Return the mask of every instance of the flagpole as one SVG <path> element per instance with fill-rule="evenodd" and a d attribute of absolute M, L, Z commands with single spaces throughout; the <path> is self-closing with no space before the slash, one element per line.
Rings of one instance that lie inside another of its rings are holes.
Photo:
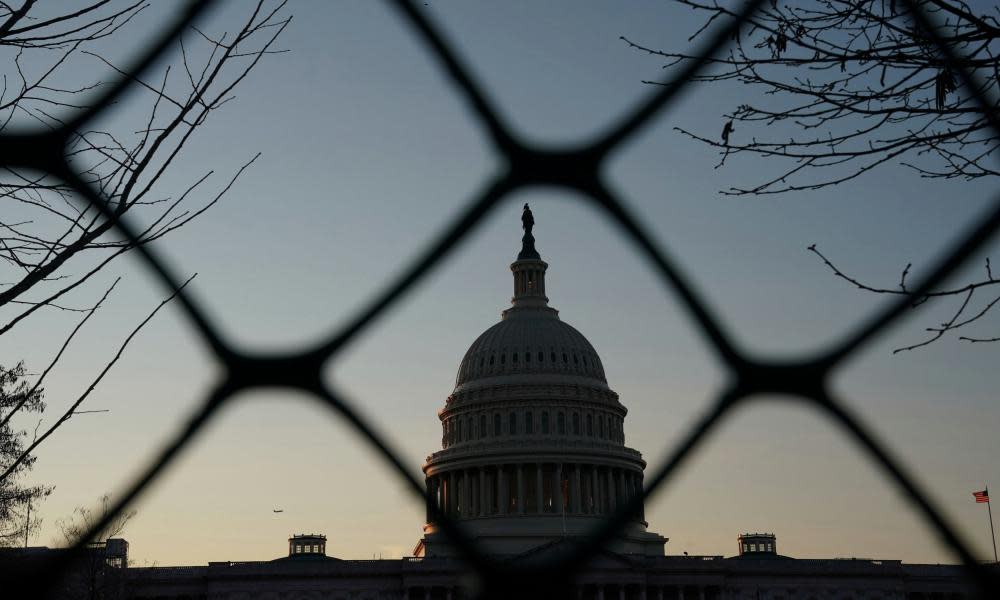
<path fill-rule="evenodd" d="M 997 552 L 996 541 L 993 524 L 990 503 L 991 502 L 987 501 L 988 512 L 990 524 L 991 532 L 991 539 L 993 544 L 994 554 L 995 563 L 998 563 Z M 984 489 L 987 493 L 987 498 L 989 498 L 988 487 L 984 487 Z"/>

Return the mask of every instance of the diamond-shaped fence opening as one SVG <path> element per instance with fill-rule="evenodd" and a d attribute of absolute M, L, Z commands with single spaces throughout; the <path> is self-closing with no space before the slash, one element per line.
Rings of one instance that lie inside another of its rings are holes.
<path fill-rule="evenodd" d="M 957 244 L 940 255 L 935 268 L 905 297 L 877 312 L 843 339 L 815 355 L 791 360 L 766 360 L 736 344 L 667 253 L 610 190 L 601 173 L 610 153 L 670 107 L 674 98 L 705 65 L 707 57 L 722 52 L 762 0 L 749 1 L 727 22 L 718 21 L 694 59 L 682 65 L 677 74 L 606 132 L 583 144 L 542 148 L 530 145 L 513 133 L 457 53 L 421 11 L 407 0 L 393 2 L 488 133 L 490 143 L 506 161 L 506 171 L 485 182 L 456 218 L 431 238 L 425 250 L 340 330 L 317 346 L 284 353 L 251 353 L 228 342 L 185 289 L 182 282 L 151 246 L 136 246 L 147 265 L 177 297 L 192 328 L 205 339 L 225 369 L 225 375 L 178 434 L 127 489 L 105 520 L 94 525 L 93 534 L 131 503 L 236 392 L 254 387 L 286 387 L 312 393 L 366 438 L 372 450 L 392 466 L 414 494 L 424 498 L 424 485 L 409 474 L 397 452 L 322 377 L 323 368 L 336 365 L 341 349 L 398 301 L 513 191 L 533 185 L 558 186 L 579 192 L 611 223 L 618 227 L 670 288 L 727 370 L 731 385 L 717 397 L 709 410 L 685 433 L 657 470 L 647 474 L 645 494 L 624 507 L 584 544 L 567 555 L 543 564 L 514 566 L 491 559 L 427 498 L 429 510 L 476 577 L 480 597 L 568 597 L 570 577 L 639 510 L 644 499 L 665 484 L 730 409 L 766 394 L 790 395 L 830 420 L 866 452 L 884 476 L 915 508 L 943 543 L 959 557 L 982 592 L 991 598 L 1000 591 L 995 575 L 978 564 L 968 548 L 881 440 L 829 390 L 830 376 L 843 361 L 901 317 L 912 301 L 944 280 L 1000 229 L 1000 200 Z M 68 165 L 63 151 L 73 134 L 110 107 L 131 83 L 125 76 L 113 88 L 58 129 L 0 135 L 0 161 L 4 166 L 35 169 L 61 179 L 112 221 L 119 232 L 135 241 L 138 235 L 127 219 L 118 218 L 100 191 L 79 178 Z M 138 77 L 213 3 L 207 0 L 190 2 L 127 72 Z M 43 595 L 85 549 L 83 541 L 38 573 L 18 574 Z M 939 42 L 939 50 L 968 89 L 981 90 L 972 73 L 962 70 L 950 49 Z M 920 6 L 909 0 L 910 8 L 927 31 L 934 32 Z M 983 113 L 1000 136 L 1000 117 L 990 109 Z M 990 107 L 985 98 L 976 95 L 980 106 Z"/>

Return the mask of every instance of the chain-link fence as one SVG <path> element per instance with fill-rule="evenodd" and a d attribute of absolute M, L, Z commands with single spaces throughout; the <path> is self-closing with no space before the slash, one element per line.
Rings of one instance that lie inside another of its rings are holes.
<path fill-rule="evenodd" d="M 237 392 L 264 386 L 298 389 L 314 395 L 354 427 L 407 484 L 411 492 L 426 499 L 431 516 L 462 555 L 485 597 L 549 598 L 566 597 L 576 570 L 629 522 L 647 496 L 668 483 L 677 470 L 727 412 L 764 394 L 785 394 L 821 413 L 859 445 L 967 568 L 970 577 L 988 597 L 1000 597 L 1000 586 L 994 573 L 977 564 L 971 552 L 896 457 L 830 390 L 831 375 L 845 360 L 886 330 L 920 297 L 958 269 L 1000 229 L 1000 196 L 991 211 L 951 248 L 942 254 L 929 274 L 906 296 L 879 310 L 842 339 L 815 355 L 788 360 L 768 360 L 738 349 L 719 326 L 719 320 L 689 283 L 686 275 L 605 183 L 601 170 L 612 152 L 668 109 L 681 90 L 704 67 L 709 57 L 722 52 L 762 1 L 749 0 L 729 22 L 719 21 L 693 59 L 683 64 L 674 77 L 600 136 L 579 144 L 540 148 L 520 138 L 502 122 L 499 111 L 434 23 L 410 0 L 395 0 L 394 5 L 452 81 L 452 85 L 487 131 L 492 145 L 506 160 L 506 170 L 483 185 L 482 191 L 430 240 L 429 246 L 336 334 L 314 347 L 283 353 L 251 353 L 230 343 L 182 285 L 182 281 L 149 245 L 136 246 L 146 265 L 178 299 L 191 328 L 203 337 L 225 369 L 224 376 L 181 430 L 127 489 L 104 521 L 95 524 L 92 533 L 100 530 L 138 496 Z M 542 184 L 576 190 L 630 240 L 677 297 L 728 371 L 730 384 L 694 426 L 686 432 L 657 470 L 647 474 L 644 495 L 628 504 L 573 552 L 544 564 L 520 565 L 500 562 L 483 553 L 449 516 L 441 513 L 390 446 L 320 375 L 326 367 L 337 362 L 344 347 L 368 328 L 447 256 L 465 236 L 508 196 L 523 187 Z M 114 223 L 120 234 L 137 241 L 137 232 L 127 220 L 118 218 L 107 200 L 69 167 L 64 150 L 75 132 L 103 114 L 131 83 L 124 77 L 88 109 L 82 110 L 57 130 L 0 135 L 0 165 L 34 169 L 63 180 Z M 197 0 L 187 3 L 154 44 L 136 59 L 128 73 L 141 76 L 214 2 Z M 85 548 L 84 541 L 40 572 L 20 574 L 39 596 L 54 589 L 55 583 Z M 949 47 L 939 43 L 940 52 L 968 90 L 986 89 L 962 68 Z M 975 96 L 987 120 L 1000 137 L 1000 117 L 985 97 Z M 915 19 L 929 32 L 935 31 L 920 6 L 909 0 Z"/>

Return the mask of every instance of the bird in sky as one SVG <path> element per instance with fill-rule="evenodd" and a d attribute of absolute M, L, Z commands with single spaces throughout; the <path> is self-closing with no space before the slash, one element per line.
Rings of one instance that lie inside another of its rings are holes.
<path fill-rule="evenodd" d="M 273 513 L 282 513 L 284 512 L 283 509 L 273 509 Z"/>

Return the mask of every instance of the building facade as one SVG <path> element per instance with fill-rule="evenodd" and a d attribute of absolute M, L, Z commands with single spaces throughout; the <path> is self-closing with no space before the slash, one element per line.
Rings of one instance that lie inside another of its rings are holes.
<path fill-rule="evenodd" d="M 581 333 L 561 320 L 545 294 L 546 265 L 535 247 L 532 212 L 524 205 L 522 249 L 511 266 L 515 293 L 500 322 L 489 328 L 472 343 L 459 366 L 455 387 L 439 413 L 442 429 L 442 448 L 429 456 L 423 468 L 430 502 L 425 530 L 411 557 L 392 560 L 340 560 L 326 555 L 326 537 L 315 534 L 291 536 L 286 557 L 256 562 L 212 562 L 206 566 L 130 568 L 108 564 L 107 580 L 116 582 L 116 597 L 150 600 L 457 600 L 476 596 L 474 581 L 437 523 L 439 514 L 448 514 L 464 533 L 488 553 L 511 563 L 543 559 L 575 545 L 629 502 L 638 503 L 642 492 L 644 462 L 639 452 L 626 446 L 623 423 L 628 411 L 607 383 L 600 356 Z M 736 556 L 666 556 L 666 538 L 648 530 L 640 503 L 624 530 L 580 570 L 567 597 L 583 600 L 956 600 L 974 597 L 958 565 L 907 565 L 897 561 L 858 559 L 794 559 L 778 554 L 775 534 L 747 533 L 738 537 Z"/>

